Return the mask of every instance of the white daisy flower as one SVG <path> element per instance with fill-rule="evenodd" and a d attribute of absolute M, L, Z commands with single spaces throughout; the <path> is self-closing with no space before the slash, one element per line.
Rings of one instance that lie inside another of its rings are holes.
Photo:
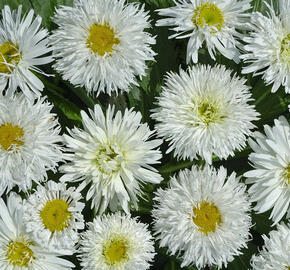
<path fill-rule="evenodd" d="M 179 172 L 177 176 L 171 178 L 170 183 L 170 188 L 163 190 L 159 188 L 154 199 L 157 202 L 152 212 L 154 219 L 154 230 L 158 240 L 160 240 L 160 247 L 167 247 L 170 255 L 176 254 L 182 261 L 181 267 L 195 265 L 199 269 L 206 266 L 216 266 L 220 268 L 224 265 L 233 260 L 234 256 L 242 254 L 240 249 L 245 248 L 250 236 L 249 231 L 251 224 L 251 219 L 249 214 L 250 206 L 245 192 L 246 188 L 245 184 L 240 183 L 234 171 L 228 178 L 226 168 L 220 167 L 217 171 L 213 168 L 207 165 L 203 169 L 193 166 L 191 170 L 187 169 Z"/>
<path fill-rule="evenodd" d="M 23 211 L 21 198 L 12 192 L 8 198 L 7 207 L 1 197 L 0 199 L 0 269 L 19 270 L 69 270 L 74 268 L 74 264 L 64 259 L 57 257 L 63 255 L 63 254 L 48 251 L 47 249 L 40 246 L 33 241 L 30 234 L 26 233 L 23 221 Z"/>
<path fill-rule="evenodd" d="M 146 66 L 145 61 L 152 60 L 155 54 L 149 45 L 155 44 L 155 39 L 148 33 L 143 30 L 150 27 L 148 12 L 144 12 L 144 5 L 140 6 L 136 3 L 125 3 L 125 0 L 75 0 L 73 7 L 62 6 L 55 11 L 54 22 L 60 26 L 54 33 L 51 38 L 54 49 L 54 54 L 57 59 L 54 68 L 61 73 L 65 80 L 69 80 L 72 84 L 80 86 L 85 86 L 89 93 L 98 95 L 102 92 L 110 93 L 119 91 L 129 91 L 131 84 L 138 85 L 135 76 L 141 77 L 145 75 Z"/>
<path fill-rule="evenodd" d="M 158 240 L 160 240 L 160 247 L 167 247 L 170 255 L 176 254 L 182 261 L 181 267 L 195 265 L 199 269 L 207 265 L 221 267 L 234 259 L 233 256 L 237 256 L 241 254 L 241 249 L 247 246 L 246 243 L 250 238 L 249 229 L 251 226 L 251 218 L 249 214 L 250 206 L 246 193 L 246 185 L 239 183 L 239 179 L 234 172 L 228 177 L 226 169 L 221 167 L 217 170 L 207 165 L 203 169 L 193 166 L 191 170 L 186 169 L 179 172 L 177 176 L 171 178 L 169 188 L 164 190 L 158 189 L 154 200 L 157 202 L 152 212 L 154 219 L 154 230 Z"/>
<path fill-rule="evenodd" d="M 187 64 L 191 59 L 194 63 L 198 63 L 198 51 L 202 46 L 205 41 L 208 51 L 212 59 L 215 59 L 216 49 L 227 58 L 239 63 L 239 52 L 238 48 L 242 44 L 237 40 L 242 38 L 242 35 L 237 30 L 243 29 L 248 16 L 245 12 L 251 8 L 250 4 L 251 0 L 234 0 L 230 1 L 226 0 L 177 0 L 173 2 L 177 5 L 176 6 L 157 10 L 160 16 L 170 17 L 165 19 L 161 19 L 157 21 L 157 26 L 172 26 L 172 30 L 176 32 L 168 38 L 185 38 L 190 37 L 187 47 Z"/>
<path fill-rule="evenodd" d="M 51 170 L 55 171 L 59 161 L 62 161 L 62 148 L 59 144 L 63 138 L 59 135 L 60 127 L 55 114 L 51 113 L 52 105 L 42 98 L 35 101 L 27 100 L 23 94 L 17 94 L 19 95 L 8 97 L 0 95 L 0 196 L 6 191 L 7 194 L 14 186 L 18 186 L 19 190 L 26 191 L 31 188 L 33 180 L 37 183 L 45 181 L 47 177 L 47 171 Z"/>
<path fill-rule="evenodd" d="M 24 205 L 24 213 L 23 217 L 27 232 L 31 232 L 33 236 L 34 241 L 45 247 L 49 247 L 52 250 L 67 250 L 73 253 L 74 251 L 74 246 L 79 239 L 78 230 L 84 229 L 84 221 L 81 212 L 84 208 L 84 204 L 78 201 L 83 198 L 82 197 L 81 193 L 75 190 L 75 187 L 67 188 L 65 184 L 61 183 L 56 183 L 52 181 L 48 181 L 44 186 L 38 185 L 37 190 L 31 195 L 28 198 Z"/>
<path fill-rule="evenodd" d="M 278 223 L 287 212 L 287 218 L 290 218 L 290 125 L 284 116 L 280 116 L 279 118 L 274 120 L 275 125 L 272 128 L 267 125 L 264 126 L 266 136 L 257 131 L 254 135 L 255 141 L 253 139 L 249 139 L 249 143 L 254 152 L 249 155 L 249 160 L 254 170 L 245 173 L 244 176 L 248 178 L 246 182 L 248 184 L 253 184 L 248 191 L 253 202 L 258 202 L 254 208 L 258 213 L 262 213 L 272 209 L 270 217 L 273 220 L 274 224 Z"/>
<path fill-rule="evenodd" d="M 265 244 L 262 250 L 259 255 L 255 255 L 252 257 L 251 264 L 253 270 L 286 270 L 290 269 L 290 223 L 286 225 L 282 223 L 277 225 L 277 230 L 274 230 L 269 233 L 269 238 L 265 235 L 262 236 L 265 242 Z"/>
<path fill-rule="evenodd" d="M 86 197 L 87 201 L 92 198 L 92 203 L 91 207 L 95 206 L 99 213 L 103 213 L 109 204 L 111 211 L 116 211 L 119 203 L 125 212 L 129 212 L 129 208 L 128 203 L 131 201 L 137 209 L 137 195 L 141 194 L 140 184 L 147 183 L 147 182 L 157 184 L 161 182 L 162 178 L 155 169 L 150 165 L 159 163 L 161 156 L 161 151 L 153 149 L 161 144 L 162 140 L 148 140 L 154 133 L 154 131 L 150 131 L 148 125 L 141 123 L 142 115 L 138 112 L 126 109 L 123 116 L 119 110 L 114 117 L 114 107 L 108 107 L 105 117 L 99 105 L 95 105 L 94 111 L 90 110 L 91 119 L 83 110 L 81 113 L 84 130 L 75 128 L 69 132 L 71 136 L 65 135 L 64 136 L 68 149 L 71 153 L 66 155 L 66 159 L 70 162 L 68 164 L 62 165 L 60 169 L 65 175 L 61 177 L 61 180 L 70 182 L 83 181 L 82 186 L 91 185 Z"/>
<path fill-rule="evenodd" d="M 154 257 L 154 243 L 147 226 L 133 218 L 117 213 L 113 215 L 104 215 L 101 217 L 97 216 L 93 222 L 88 223 L 88 230 L 82 234 L 79 251 L 81 253 L 79 256 L 83 269 L 90 270 L 144 270 L 149 269 L 150 265 Z"/>
<path fill-rule="evenodd" d="M 37 96 L 40 96 L 44 86 L 42 82 L 33 72 L 44 73 L 38 68 L 36 66 L 46 64 L 52 62 L 53 58 L 50 56 L 43 56 L 52 51 L 48 46 L 48 30 L 41 28 L 42 19 L 39 15 L 34 18 L 34 11 L 31 9 L 25 17 L 21 18 L 22 6 L 20 5 L 17 11 L 15 10 L 11 11 L 8 5 L 2 11 L 2 19 L 0 22 L 0 93 L 7 89 L 7 94 L 12 95 L 17 89 L 18 86 L 28 98 L 33 99 Z"/>
<path fill-rule="evenodd" d="M 251 130 L 255 127 L 251 122 L 258 119 L 258 114 L 255 110 L 253 105 L 247 103 L 252 100 L 249 88 L 246 84 L 246 80 L 235 75 L 231 76 L 231 70 L 226 70 L 225 66 L 216 66 L 214 67 L 199 65 L 191 67 L 186 71 L 180 70 L 180 75 L 172 72 L 168 73 L 165 84 L 157 103 L 159 107 L 153 110 L 152 118 L 158 121 L 155 127 L 159 136 L 164 137 L 168 141 L 170 147 L 167 152 L 174 150 L 174 156 L 185 159 L 195 159 L 198 155 L 205 159 L 207 163 L 212 163 L 212 155 L 214 154 L 220 158 L 226 159 L 229 156 L 234 156 L 234 150 L 242 150 L 246 145 L 247 136 L 251 135 Z"/>
<path fill-rule="evenodd" d="M 281 85 L 285 87 L 286 93 L 290 93 L 290 14 L 290 0 L 278 0 L 279 12 L 277 15 L 273 7 L 264 2 L 268 9 L 267 16 L 265 16 L 259 12 L 254 13 L 252 14 L 250 27 L 251 31 L 248 36 L 243 39 L 247 44 L 245 47 L 246 53 L 240 57 L 246 62 L 251 64 L 243 68 L 242 73 L 253 73 L 255 75 L 263 75 L 262 77 L 267 85 L 273 84 L 272 92 L 276 92 Z"/>

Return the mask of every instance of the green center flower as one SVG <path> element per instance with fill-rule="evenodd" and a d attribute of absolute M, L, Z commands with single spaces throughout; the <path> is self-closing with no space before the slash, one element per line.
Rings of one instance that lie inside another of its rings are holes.
<path fill-rule="evenodd" d="M 280 54 L 281 60 L 287 64 L 288 64 L 290 70 L 290 33 L 282 40 L 281 45 Z"/>

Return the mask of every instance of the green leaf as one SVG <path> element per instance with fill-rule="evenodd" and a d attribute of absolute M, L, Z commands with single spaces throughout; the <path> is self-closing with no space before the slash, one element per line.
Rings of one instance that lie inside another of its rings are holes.
<path fill-rule="evenodd" d="M 52 101 L 55 106 L 60 109 L 67 118 L 73 120 L 81 122 L 80 109 L 73 103 L 69 101 L 59 94 L 53 89 L 49 87 L 47 87 L 48 92 L 49 90 L 48 97 L 50 101 Z"/>
<path fill-rule="evenodd" d="M 235 257 L 234 261 L 228 264 L 227 268 L 223 268 L 223 269 L 234 270 L 245 270 L 250 269 L 250 262 L 252 255 L 258 252 L 257 248 L 252 242 L 248 243 L 248 248 L 242 249 L 241 251 L 243 254 L 239 256 Z"/>
<path fill-rule="evenodd" d="M 32 8 L 31 1 L 29 0 L 4 0 L 0 1 L 0 9 L 3 9 L 4 6 L 7 5 L 11 8 L 9 9 L 18 9 L 18 6 L 21 5 L 22 5 L 22 13 L 24 13 L 31 9 Z"/>
<path fill-rule="evenodd" d="M 273 229 L 275 228 L 271 227 L 272 223 L 272 222 L 269 217 L 270 217 L 270 212 L 272 211 L 268 211 L 264 213 L 258 214 L 253 211 L 251 217 L 252 215 L 252 221 L 254 225 L 253 229 L 261 234 L 267 234 Z"/>
<path fill-rule="evenodd" d="M 54 14 L 55 8 L 61 5 L 65 5 L 72 6 L 73 0 L 1 0 L 0 3 L 0 9 L 1 9 L 6 5 L 7 5 L 12 9 L 17 9 L 19 5 L 22 5 L 22 12 L 23 14 L 27 13 L 30 9 L 34 9 L 35 13 L 41 16 L 42 18 L 42 25 L 50 30 L 52 29 L 52 25 L 51 18 Z"/>
<path fill-rule="evenodd" d="M 189 160 L 187 161 L 181 161 L 177 162 L 175 161 L 166 164 L 161 167 L 160 166 L 159 172 L 162 174 L 166 174 L 175 172 L 181 169 L 189 168 L 190 167 L 196 162 L 192 161 L 189 161 Z"/>
<path fill-rule="evenodd" d="M 93 108 L 96 103 L 98 103 L 97 99 L 96 101 L 91 97 L 89 96 L 87 91 L 83 88 L 79 87 L 75 87 L 68 82 L 65 82 L 66 86 L 84 103 L 87 107 L 92 108 Z"/>
<path fill-rule="evenodd" d="M 35 10 L 36 14 L 38 14 L 42 17 L 43 23 L 44 26 L 50 30 L 52 29 L 52 24 L 51 19 L 55 11 L 55 8 L 61 5 L 65 5 L 72 6 L 73 0 L 44 0 L 46 1 L 40 0 L 29 0 L 33 9 Z"/>

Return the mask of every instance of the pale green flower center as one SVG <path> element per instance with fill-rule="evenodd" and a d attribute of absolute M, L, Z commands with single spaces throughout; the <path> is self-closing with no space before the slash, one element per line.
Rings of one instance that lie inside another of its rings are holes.
<path fill-rule="evenodd" d="M 128 260 L 128 241 L 122 237 L 118 236 L 116 236 L 105 243 L 103 247 L 103 254 L 106 260 L 106 264 L 113 266 L 117 264 L 122 263 Z"/>
<path fill-rule="evenodd" d="M 120 43 L 119 37 L 118 39 L 115 35 L 115 34 L 114 30 L 106 23 L 107 24 L 93 24 L 90 28 L 89 32 L 89 36 L 86 42 L 87 46 L 95 53 L 98 53 L 98 55 L 102 56 L 106 53 L 109 53 L 113 51 L 114 44 L 115 45 L 116 45 Z"/>
<path fill-rule="evenodd" d="M 97 166 L 98 170 L 102 173 L 108 175 L 115 173 L 120 170 L 121 163 L 123 159 L 122 153 L 121 155 L 119 150 L 118 152 L 115 146 L 114 148 L 113 146 L 109 144 L 105 145 L 105 144 L 98 149 L 95 160 L 94 161 Z"/>
<path fill-rule="evenodd" d="M 221 105 L 217 103 L 219 102 L 215 102 L 207 101 L 206 100 L 199 103 L 198 108 L 198 116 L 201 122 L 202 122 L 207 125 L 211 124 L 212 123 L 218 123 L 222 122 L 225 117 L 221 110 L 220 106 Z"/>
<path fill-rule="evenodd" d="M 194 14 L 192 18 L 193 23 L 198 26 L 202 27 L 207 26 L 215 26 L 220 31 L 222 27 L 224 22 L 224 17 L 222 12 L 216 5 L 209 3 L 205 3 L 195 9 Z M 214 30 L 213 33 L 215 32 Z"/>
<path fill-rule="evenodd" d="M 6 42 L 0 45 L 0 73 L 11 73 L 13 70 L 13 66 L 16 66 L 19 62 L 21 58 L 21 56 L 17 46 L 13 43 L 9 42 Z"/>
<path fill-rule="evenodd" d="M 61 199 L 53 199 L 55 200 L 48 201 L 40 212 L 40 216 L 42 220 L 43 224 L 45 228 L 52 232 L 58 231 L 62 231 L 66 228 L 68 227 L 70 219 L 71 219 L 71 212 L 67 209 L 69 208 L 69 204 L 65 201 Z"/>
<path fill-rule="evenodd" d="M 283 172 L 284 179 L 285 179 L 287 184 L 290 185 L 290 165 L 289 163 L 285 169 L 284 170 L 284 174 Z"/>
<path fill-rule="evenodd" d="M 289 69 L 290 67 L 290 33 L 282 40 L 281 45 L 280 53 L 281 59 L 282 61 L 289 65 Z"/>
<path fill-rule="evenodd" d="M 193 209 L 194 218 L 193 216 L 192 218 L 194 223 L 199 227 L 199 231 L 200 231 L 207 235 L 208 233 L 216 231 L 216 227 L 221 225 L 221 215 L 220 211 L 215 205 L 215 204 L 207 202 L 208 201 L 202 201 L 198 206 Z"/>
<path fill-rule="evenodd" d="M 10 264 L 16 267 L 26 267 L 26 269 L 29 265 L 29 262 L 34 259 L 34 254 L 30 247 L 33 244 L 21 238 L 17 241 L 11 241 L 7 247 L 6 256 L 6 258 Z"/>
<path fill-rule="evenodd" d="M 20 139 L 24 136 L 24 132 L 22 128 L 16 125 L 15 126 L 10 123 L 7 123 L 3 125 L 0 125 L 0 144 L 1 148 L 7 151 L 9 151 L 13 150 L 13 146 L 19 147 L 20 146 L 24 144 L 23 140 Z"/>

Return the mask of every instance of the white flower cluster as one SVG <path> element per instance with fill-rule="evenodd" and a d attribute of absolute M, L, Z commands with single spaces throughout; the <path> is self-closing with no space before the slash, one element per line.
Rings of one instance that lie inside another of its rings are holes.
<path fill-rule="evenodd" d="M 51 35 L 42 26 L 42 19 L 32 10 L 22 17 L 22 7 L 12 11 L 5 5 L 0 22 L 0 196 L 0 269 L 15 270 L 72 270 L 76 265 L 61 256 L 77 254 L 82 270 L 145 270 L 150 268 L 155 257 L 154 240 L 147 224 L 142 223 L 133 215 L 138 211 L 140 198 L 147 196 L 145 186 L 158 186 L 165 177 L 156 169 L 162 160 L 163 139 L 168 147 L 165 153 L 173 152 L 174 158 L 193 161 L 201 160 L 204 165 L 182 170 L 170 178 L 167 188 L 159 188 L 154 194 L 152 215 L 154 236 L 159 244 L 181 260 L 181 267 L 194 266 L 200 269 L 207 267 L 224 267 L 242 253 L 251 239 L 251 202 L 255 203 L 254 210 L 261 213 L 271 210 L 270 218 L 278 229 L 263 237 L 266 244 L 259 255 L 254 255 L 251 261 L 252 269 L 283 270 L 290 269 L 290 227 L 281 220 L 290 218 L 290 122 L 283 115 L 274 120 L 274 126 L 264 125 L 264 134 L 255 130 L 260 116 L 253 104 L 253 98 L 246 79 L 222 65 L 198 65 L 198 52 L 204 45 L 213 61 L 220 54 L 237 63 L 241 60 L 250 65 L 243 66 L 242 73 L 261 75 L 266 84 L 272 85 L 272 93 L 281 88 L 290 94 L 290 0 L 278 0 L 278 14 L 272 5 L 266 3 L 267 13 L 251 12 L 251 0 L 175 0 L 175 6 L 157 10 L 162 19 L 157 20 L 156 26 L 170 26 L 175 33 L 168 38 L 189 38 L 186 59 L 188 68 L 166 74 L 163 87 L 150 116 L 156 123 L 153 131 L 143 120 L 141 113 L 131 108 L 121 111 L 110 105 L 106 108 L 97 104 L 87 112 L 81 111 L 82 127 L 74 127 L 63 134 L 52 104 L 41 94 L 45 87 L 41 79 L 48 75 L 38 67 L 52 63 L 54 70 L 76 87 L 84 87 L 90 95 L 128 93 L 146 73 L 147 61 L 154 61 L 156 37 L 149 33 L 150 18 L 145 6 L 120 0 L 74 0 L 73 6 L 59 6 L 51 20 L 58 26 Z M 246 185 L 234 171 L 229 174 L 223 166 L 215 168 L 212 163 L 217 159 L 225 161 L 248 146 L 249 160 L 253 169 L 244 173 Z M 90 218 L 83 214 L 85 208 L 91 214 Z M 58 177 L 58 181 L 49 180 L 53 174 Z"/>

